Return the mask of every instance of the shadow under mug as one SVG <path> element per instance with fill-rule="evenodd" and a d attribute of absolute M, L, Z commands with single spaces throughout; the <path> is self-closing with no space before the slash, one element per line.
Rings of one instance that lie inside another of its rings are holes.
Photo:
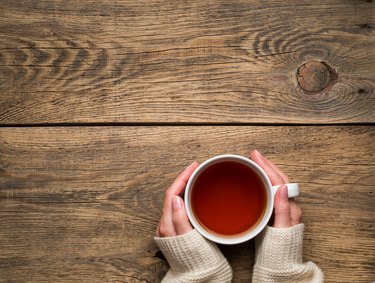
<path fill-rule="evenodd" d="M 233 244 L 238 244 L 250 240 L 256 236 L 265 228 L 271 217 L 274 207 L 274 196 L 277 190 L 281 186 L 272 186 L 271 182 L 264 170 L 255 162 L 243 156 L 230 154 L 226 154 L 224 155 L 219 155 L 209 159 L 202 163 L 192 174 L 186 186 L 184 198 L 188 217 L 193 226 L 201 235 L 210 240 L 217 243 L 230 245 Z M 209 167 L 217 163 L 223 162 L 224 161 L 232 161 L 241 163 L 252 169 L 260 178 L 265 187 L 267 200 L 266 203 L 265 212 L 256 226 L 245 232 L 238 235 L 229 236 L 216 234 L 210 232 L 201 225 L 193 212 L 191 199 L 191 195 L 194 184 L 200 174 L 204 172 Z M 290 183 L 285 185 L 288 187 L 288 197 L 293 198 L 299 196 L 299 187 L 297 183 Z"/>

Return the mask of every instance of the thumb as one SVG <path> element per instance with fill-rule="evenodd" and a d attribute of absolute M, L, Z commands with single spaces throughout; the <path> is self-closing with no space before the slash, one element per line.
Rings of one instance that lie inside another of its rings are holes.
<path fill-rule="evenodd" d="M 290 227 L 292 226 L 291 219 L 291 208 L 289 202 L 288 195 L 288 191 L 287 186 L 283 185 L 278 188 L 278 189 L 275 196 L 275 215 L 274 228 L 285 228 Z"/>
<path fill-rule="evenodd" d="M 172 215 L 172 219 L 174 226 L 177 235 L 182 235 L 189 232 L 193 229 L 188 219 L 186 212 L 184 203 L 181 197 L 177 196 L 174 196 L 172 200 L 172 208 L 173 206 Z"/>

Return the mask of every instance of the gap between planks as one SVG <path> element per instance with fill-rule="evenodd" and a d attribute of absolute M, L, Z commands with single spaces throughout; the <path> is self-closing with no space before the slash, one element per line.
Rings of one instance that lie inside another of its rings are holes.
<path fill-rule="evenodd" d="M 286 127 L 284 126 L 307 126 L 311 127 L 334 126 L 374 126 L 375 124 L 374 122 L 346 123 L 284 123 L 263 123 L 259 122 L 255 123 L 231 122 L 226 123 L 224 122 L 219 123 L 211 122 L 213 123 L 207 122 L 172 122 L 168 123 L 164 122 L 144 122 L 146 123 L 138 122 L 105 122 L 93 123 L 87 122 L 89 123 L 45 123 L 23 124 L 11 124 L 1 125 L 0 123 L 0 128 L 11 128 L 16 127 L 20 128 L 35 127 L 108 127 L 125 126 L 129 127 L 166 126 L 179 126 L 177 127 L 185 126 L 189 127 L 194 126 L 204 127 L 205 126 L 269 126 L 275 127 L 276 126 Z"/>

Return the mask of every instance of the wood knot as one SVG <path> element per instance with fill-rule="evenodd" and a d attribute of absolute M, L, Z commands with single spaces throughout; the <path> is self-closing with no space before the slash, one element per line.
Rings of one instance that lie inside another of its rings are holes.
<path fill-rule="evenodd" d="M 300 87 L 304 90 L 308 92 L 314 93 L 319 92 L 323 90 L 328 87 L 333 80 L 337 77 L 331 68 L 323 62 L 311 61 L 301 66 L 298 70 L 297 79 Z"/>

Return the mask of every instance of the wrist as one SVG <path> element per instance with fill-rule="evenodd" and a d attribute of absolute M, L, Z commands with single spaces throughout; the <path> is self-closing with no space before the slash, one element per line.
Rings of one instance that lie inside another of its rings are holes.
<path fill-rule="evenodd" d="M 304 224 L 298 224 L 288 228 L 275 228 L 267 226 L 261 234 L 256 239 L 256 265 L 282 270 L 291 268 L 296 264 L 302 263 L 303 238 Z"/>
<path fill-rule="evenodd" d="M 207 269 L 211 269 L 213 266 L 222 264 L 226 260 L 225 258 L 217 246 L 213 243 L 207 240 L 194 229 L 191 231 L 185 234 L 173 237 L 164 237 L 166 238 L 155 237 L 155 241 L 163 253 L 171 267 L 172 270 L 176 272 L 187 272 L 198 269 L 204 270 Z"/>

